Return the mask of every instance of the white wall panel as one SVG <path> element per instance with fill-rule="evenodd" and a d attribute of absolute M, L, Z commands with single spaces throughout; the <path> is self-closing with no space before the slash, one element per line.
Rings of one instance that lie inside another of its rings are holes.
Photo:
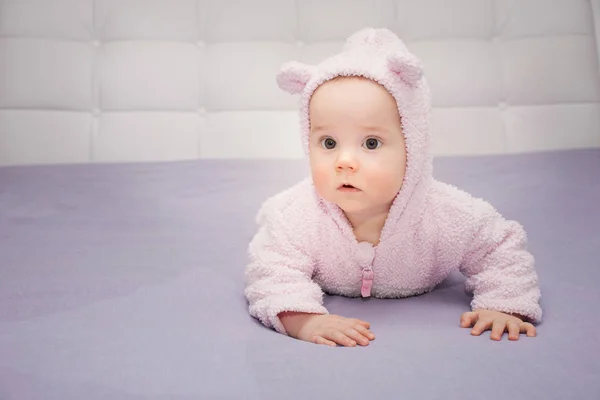
<path fill-rule="evenodd" d="M 340 49 L 348 35 L 366 26 L 390 28 L 402 37 L 410 49 L 423 60 L 433 97 L 431 124 L 435 155 L 488 154 L 600 146 L 600 95 L 599 48 L 600 0 L 86 0 L 0 0 L 0 165 L 49 163 L 149 161 L 203 158 L 302 158 L 297 111 L 298 98 L 283 92 L 276 85 L 275 75 L 284 62 L 294 60 L 315 64 Z"/>

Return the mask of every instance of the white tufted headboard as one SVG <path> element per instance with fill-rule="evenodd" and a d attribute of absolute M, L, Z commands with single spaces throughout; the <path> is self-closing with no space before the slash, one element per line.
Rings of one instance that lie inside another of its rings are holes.
<path fill-rule="evenodd" d="M 600 79 L 598 56 L 600 21 L 600 0 L 118 0 L 0 0 L 0 165 L 26 164 L 176 160 L 200 158 L 303 158 L 298 135 L 297 99 L 282 92 L 275 83 L 275 73 L 283 62 L 294 59 L 313 63 L 339 49 L 347 35 L 365 26 L 388 27 L 404 39 L 411 50 L 424 61 L 434 100 L 432 116 L 435 154 L 486 154 L 600 146 Z"/>

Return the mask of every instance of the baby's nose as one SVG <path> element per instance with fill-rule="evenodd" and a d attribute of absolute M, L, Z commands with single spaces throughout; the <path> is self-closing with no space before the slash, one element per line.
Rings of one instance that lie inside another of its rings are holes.
<path fill-rule="evenodd" d="M 342 151 L 336 161 L 336 169 L 339 170 L 346 170 L 344 169 L 356 170 L 358 165 L 356 157 L 352 152 L 348 151 Z"/>

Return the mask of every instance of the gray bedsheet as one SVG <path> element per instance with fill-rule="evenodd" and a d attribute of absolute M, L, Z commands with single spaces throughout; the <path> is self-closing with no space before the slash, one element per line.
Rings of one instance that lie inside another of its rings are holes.
<path fill-rule="evenodd" d="M 459 317 L 469 306 L 460 275 L 454 275 L 430 294 L 403 300 L 368 300 L 325 297 L 331 312 L 370 320 L 377 339 L 367 348 L 330 348 L 302 342 L 271 332 L 249 317 L 243 293 L 243 273 L 247 244 L 254 232 L 254 216 L 263 198 L 302 179 L 307 171 L 303 161 L 200 161 L 143 164 L 18 167 L 0 167 L 0 399 L 392 399 L 600 399 L 600 149 L 527 155 L 437 159 L 435 176 L 492 202 L 505 216 L 519 220 L 527 228 L 541 282 L 544 317 L 536 338 L 523 337 L 517 342 L 489 340 L 489 332 L 477 338 L 459 326 Z"/>

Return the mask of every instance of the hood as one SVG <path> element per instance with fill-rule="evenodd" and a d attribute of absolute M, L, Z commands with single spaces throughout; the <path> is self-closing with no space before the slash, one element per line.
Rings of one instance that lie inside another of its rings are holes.
<path fill-rule="evenodd" d="M 421 61 L 409 51 L 403 42 L 392 32 L 386 29 L 365 28 L 351 35 L 345 42 L 340 52 L 315 65 L 311 65 L 294 61 L 285 63 L 277 75 L 277 82 L 280 88 L 288 93 L 301 95 L 300 108 L 301 140 L 305 153 L 308 154 L 310 125 L 309 114 L 309 102 L 314 91 L 325 82 L 339 76 L 359 76 L 373 80 L 387 89 L 396 101 L 401 120 L 406 145 L 407 159 L 404 181 L 393 203 L 381 235 L 381 241 L 398 229 L 417 222 L 420 218 L 423 202 L 432 180 L 432 160 L 430 148 L 429 114 L 431 106 L 429 87 L 423 74 L 423 67 Z M 348 225 L 346 218 L 340 208 L 321 199 L 337 220 L 343 224 Z"/>

